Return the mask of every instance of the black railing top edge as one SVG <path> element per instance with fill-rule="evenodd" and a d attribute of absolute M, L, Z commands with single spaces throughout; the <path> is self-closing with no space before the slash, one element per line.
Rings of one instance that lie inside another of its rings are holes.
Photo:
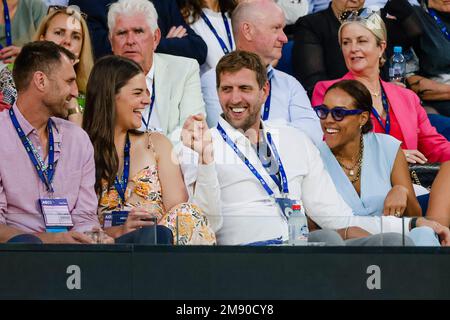
<path fill-rule="evenodd" d="M 33 244 L 0 244 L 0 254 L 3 252 L 21 252 L 25 251 L 36 252 L 108 252 L 116 253 L 125 252 L 145 253 L 146 252 L 169 253 L 223 253 L 246 254 L 251 253 L 258 254 L 293 254 L 297 253 L 312 254 L 450 254 L 450 247 L 343 247 L 332 247 L 284 246 L 267 246 L 263 247 L 247 246 L 165 246 L 137 245 L 125 244 L 103 245 L 80 245 L 58 244 L 45 244 L 41 245 Z"/>

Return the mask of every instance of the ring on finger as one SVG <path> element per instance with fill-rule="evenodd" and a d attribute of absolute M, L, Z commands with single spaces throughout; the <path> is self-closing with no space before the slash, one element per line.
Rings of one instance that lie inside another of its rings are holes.
<path fill-rule="evenodd" d="M 395 211 L 394 216 L 397 217 L 401 217 L 401 212 L 399 211 Z"/>

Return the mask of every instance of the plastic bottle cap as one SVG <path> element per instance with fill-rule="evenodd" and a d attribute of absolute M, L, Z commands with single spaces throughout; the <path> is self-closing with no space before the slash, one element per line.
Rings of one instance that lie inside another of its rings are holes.
<path fill-rule="evenodd" d="M 301 210 L 301 205 L 299 204 L 296 204 L 292 205 L 292 210 Z"/>
<path fill-rule="evenodd" d="M 402 53 L 402 47 L 400 46 L 395 46 L 394 49 L 394 53 Z"/>

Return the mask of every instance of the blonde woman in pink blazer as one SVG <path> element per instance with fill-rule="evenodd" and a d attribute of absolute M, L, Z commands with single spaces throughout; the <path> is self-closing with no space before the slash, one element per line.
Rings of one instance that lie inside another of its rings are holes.
<path fill-rule="evenodd" d="M 386 47 L 386 29 L 384 23 L 378 14 L 367 10 L 358 15 L 351 15 L 348 20 L 341 25 L 338 35 L 346 65 L 349 71 L 343 78 L 329 81 L 322 81 L 317 83 L 313 93 L 312 102 L 313 106 L 322 104 L 326 89 L 336 82 L 343 79 L 355 79 L 363 83 L 371 93 L 374 105 L 372 111 L 372 118 L 375 132 L 390 134 L 402 142 L 401 147 L 409 163 L 442 162 L 450 160 L 450 143 L 444 136 L 440 135 L 430 123 L 417 95 L 412 91 L 395 84 L 382 81 L 379 75 L 380 66 L 385 62 L 384 52 Z"/>

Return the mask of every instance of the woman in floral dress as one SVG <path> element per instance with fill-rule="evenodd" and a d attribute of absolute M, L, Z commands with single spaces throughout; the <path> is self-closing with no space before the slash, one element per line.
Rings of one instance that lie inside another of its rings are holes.
<path fill-rule="evenodd" d="M 125 57 L 109 56 L 99 60 L 93 68 L 88 84 L 83 126 L 90 137 L 94 147 L 96 170 L 96 191 L 99 196 L 99 218 L 101 223 L 105 223 L 105 230 L 110 236 L 117 238 L 127 233 L 153 224 L 145 218 L 151 217 L 156 218 L 157 223 L 172 230 L 175 244 L 215 244 L 215 236 L 199 207 L 187 202 L 188 197 L 179 165 L 172 158 L 172 145 L 166 137 L 156 132 L 141 133 L 134 130 L 141 126 L 141 113 L 150 102 L 144 74 L 139 65 Z M 107 226 L 104 219 L 108 214 L 126 211 L 128 215 L 124 224 L 116 226 Z"/>

